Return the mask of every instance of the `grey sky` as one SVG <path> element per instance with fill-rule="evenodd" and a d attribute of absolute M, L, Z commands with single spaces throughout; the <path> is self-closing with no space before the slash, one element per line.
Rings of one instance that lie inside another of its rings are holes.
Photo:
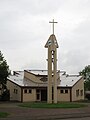
<path fill-rule="evenodd" d="M 52 32 L 52 26 L 48 23 L 54 18 L 59 23 L 55 25 L 55 33 L 57 40 L 59 44 L 58 55 L 58 69 L 65 70 L 69 73 L 77 73 L 84 68 L 84 66 L 90 64 L 90 0 L 37 0 L 0 0 L 0 49 L 4 55 L 9 65 L 11 70 L 35 69 L 47 69 L 47 61 L 46 63 L 47 55 L 47 49 L 44 48 L 44 46 Z"/>

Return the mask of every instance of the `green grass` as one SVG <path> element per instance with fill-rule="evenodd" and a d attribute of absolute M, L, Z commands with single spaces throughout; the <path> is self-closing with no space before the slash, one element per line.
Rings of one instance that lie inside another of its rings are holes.
<path fill-rule="evenodd" d="M 86 107 L 86 105 L 78 103 L 72 103 L 66 102 L 68 103 L 61 103 L 55 104 L 41 103 L 23 103 L 18 106 L 22 107 L 35 108 L 77 108 Z"/>
<path fill-rule="evenodd" d="M 4 118 L 8 116 L 9 114 L 5 112 L 0 112 L 0 118 Z"/>

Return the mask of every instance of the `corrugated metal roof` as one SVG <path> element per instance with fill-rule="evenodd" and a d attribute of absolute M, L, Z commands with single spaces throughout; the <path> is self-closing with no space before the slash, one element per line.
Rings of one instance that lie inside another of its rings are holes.
<path fill-rule="evenodd" d="M 24 71 L 16 71 L 15 73 L 17 74 L 13 75 L 10 75 L 8 78 L 9 80 L 15 83 L 20 86 L 47 86 L 47 82 L 40 83 L 36 82 L 32 81 L 34 80 L 29 80 L 24 78 Z M 82 76 L 74 75 L 60 74 L 60 81 L 58 85 L 60 87 L 71 87 L 82 78 Z M 37 74 L 42 75 L 47 75 L 47 70 L 27 70 L 30 72 L 36 75 L 39 75 Z"/>
<path fill-rule="evenodd" d="M 69 76 L 65 75 L 64 75 L 60 76 L 60 78 L 61 82 L 59 86 L 64 87 L 72 87 L 76 82 L 82 78 L 82 76 L 76 76 L 78 75 L 74 76 L 76 75 L 72 76 L 68 75 Z"/>
<path fill-rule="evenodd" d="M 47 75 L 48 74 L 48 70 L 24 70 L 27 71 L 36 75 Z M 65 72 L 66 71 L 61 71 L 61 74 Z M 59 70 L 56 71 L 59 72 Z"/>
<path fill-rule="evenodd" d="M 47 75 L 48 73 L 47 72 L 49 71 L 45 70 L 25 70 L 36 75 Z"/>

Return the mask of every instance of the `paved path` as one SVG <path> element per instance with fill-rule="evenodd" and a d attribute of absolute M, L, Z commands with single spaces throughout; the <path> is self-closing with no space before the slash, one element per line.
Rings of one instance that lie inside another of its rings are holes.
<path fill-rule="evenodd" d="M 90 117 L 90 104 L 88 104 L 88 107 L 81 108 L 65 109 L 42 109 L 30 108 L 18 107 L 17 105 L 21 103 L 0 103 L 0 112 L 7 112 L 11 114 L 6 118 L 0 118 L 0 120 L 21 120 L 19 119 L 24 120 L 63 120 L 65 119 L 69 120 L 73 120 L 74 117 L 74 120 L 76 119 L 80 120 L 84 120 L 86 119 L 88 120 Z"/>

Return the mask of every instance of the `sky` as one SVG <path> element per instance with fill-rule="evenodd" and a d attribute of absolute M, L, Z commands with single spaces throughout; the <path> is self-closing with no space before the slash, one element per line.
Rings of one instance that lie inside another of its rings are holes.
<path fill-rule="evenodd" d="M 49 37 L 52 33 L 52 24 L 48 23 L 54 19 L 57 23 L 58 22 L 55 26 L 55 36 L 56 36 L 59 47 L 57 50 L 58 63 L 57 66 L 59 70 L 65 70 L 67 73 L 72 74 L 76 74 L 82 70 L 86 66 L 90 64 L 90 0 L 0 0 L 0 49 L 9 66 L 10 70 L 14 71 L 14 70 L 35 69 L 47 69 L 47 48 L 44 47 Z"/>

